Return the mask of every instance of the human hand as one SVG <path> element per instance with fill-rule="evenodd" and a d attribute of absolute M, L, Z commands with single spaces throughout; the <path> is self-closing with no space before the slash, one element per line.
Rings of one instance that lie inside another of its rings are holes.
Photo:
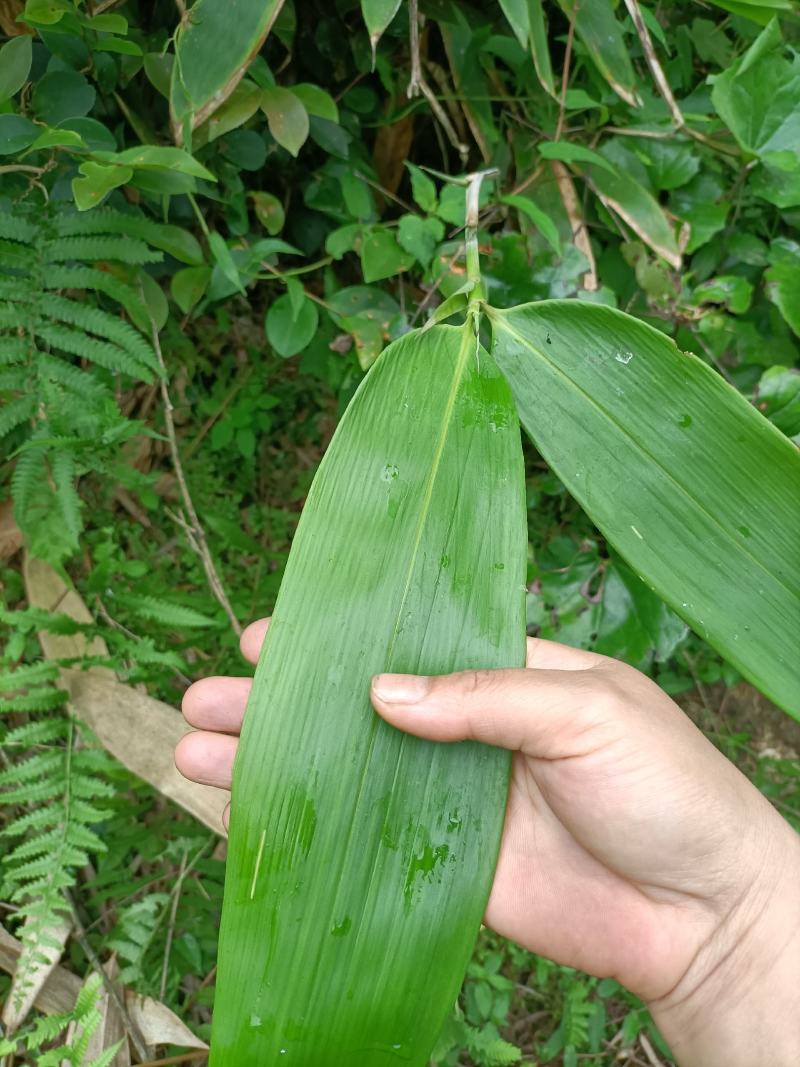
<path fill-rule="evenodd" d="M 486 923 L 534 952 L 593 974 L 612 976 L 647 1001 L 680 1062 L 701 1067 L 800 1063 L 800 1030 L 773 1022 L 781 1004 L 795 1022 L 800 962 L 800 847 L 797 836 L 750 783 L 702 735 L 667 696 L 644 675 L 616 661 L 545 641 L 529 640 L 527 669 L 468 672 L 429 679 L 382 675 L 373 682 L 372 699 L 376 710 L 393 726 L 432 740 L 451 742 L 469 738 L 511 749 L 514 753 L 506 823 Z M 237 739 L 250 686 L 246 678 L 208 678 L 193 685 L 184 696 L 184 715 L 202 731 L 185 737 L 178 746 L 175 763 L 188 778 L 229 788 Z M 266 620 L 249 627 L 242 639 L 243 654 L 255 663 L 267 625 Z M 785 1053 L 775 1044 L 789 1040 Z"/>

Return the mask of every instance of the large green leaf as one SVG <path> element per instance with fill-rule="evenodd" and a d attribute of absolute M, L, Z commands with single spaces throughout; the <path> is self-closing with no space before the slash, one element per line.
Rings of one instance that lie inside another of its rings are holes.
<path fill-rule="evenodd" d="M 508 753 L 472 744 L 436 745 L 398 733 L 373 715 L 367 695 L 371 676 L 383 670 L 439 673 L 472 666 L 521 665 L 524 661 L 523 581 L 526 540 L 519 427 L 507 385 L 469 328 L 437 327 L 407 335 L 386 349 L 355 396 L 316 477 L 300 522 L 250 698 L 235 772 L 211 1059 L 214 1067 L 286 1063 L 306 1067 L 384 1067 L 395 1062 L 423 1067 L 460 987 L 490 886 L 501 829 L 508 768 Z"/>
<path fill-rule="evenodd" d="M 230 3 L 219 0 L 196 0 L 185 17 L 175 36 L 175 61 L 172 68 L 170 91 L 170 108 L 175 136 L 181 142 L 187 125 L 194 128 L 204 121 L 225 102 L 241 80 L 250 62 L 259 50 L 282 6 L 283 0 L 236 0 Z"/>
<path fill-rule="evenodd" d="M 712 99 L 714 106 L 743 149 L 755 155 L 796 150 L 800 141 L 800 65 L 783 57 L 784 45 L 777 19 L 773 19 L 743 56 L 714 80 Z"/>
<path fill-rule="evenodd" d="M 506 311 L 490 311 L 494 333 L 494 354 L 512 389 L 523 424 L 541 452 L 602 532 L 646 582 L 743 674 L 789 712 L 800 718 L 800 676 L 796 651 L 800 645 L 800 539 L 799 534 L 800 456 L 793 445 L 715 372 L 695 356 L 684 354 L 662 333 L 611 308 L 572 301 L 547 301 Z"/>

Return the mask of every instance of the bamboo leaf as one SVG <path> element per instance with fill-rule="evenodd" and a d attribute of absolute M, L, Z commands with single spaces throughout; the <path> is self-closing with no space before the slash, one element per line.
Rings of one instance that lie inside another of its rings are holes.
<path fill-rule="evenodd" d="M 176 34 L 175 55 L 170 84 L 170 109 L 174 132 L 178 143 L 183 143 L 185 128 L 192 129 L 201 124 L 225 102 L 242 79 L 250 62 L 260 49 L 282 6 L 283 0 L 244 0 L 236 4 L 234 17 L 229 4 L 211 0 L 196 0 Z"/>
<path fill-rule="evenodd" d="M 524 660 L 523 590 L 525 531 L 522 461 L 515 415 L 507 386 L 469 328 L 439 326 L 405 336 L 385 350 L 357 393 L 317 474 L 300 522 L 251 695 L 235 770 L 211 1057 L 213 1066 L 284 1062 L 329 1067 L 384 1067 L 391 1060 L 424 1067 L 460 985 L 491 882 L 501 827 L 508 768 L 507 753 L 471 744 L 438 746 L 395 732 L 375 716 L 367 699 L 371 675 L 384 670 L 440 673 L 460 668 L 520 665 Z"/>
<path fill-rule="evenodd" d="M 716 373 L 695 356 L 681 353 L 664 334 L 611 308 L 570 301 L 547 301 L 506 311 L 491 311 L 495 356 L 512 389 L 523 424 L 542 454 L 607 538 L 655 592 L 770 698 L 800 719 L 800 681 L 795 654 L 800 641 L 800 542 L 797 537 L 797 501 L 800 497 L 800 456 L 794 446 Z"/>
<path fill-rule="evenodd" d="M 549 50 L 548 28 L 544 13 L 542 0 L 528 0 L 528 8 L 531 51 L 535 70 L 540 83 L 549 95 L 555 98 L 557 94 L 553 74 Z"/>
<path fill-rule="evenodd" d="M 578 0 L 558 0 L 560 6 L 569 19 L 575 19 L 575 29 L 597 68 L 615 92 L 631 106 L 638 106 L 640 102 L 635 91 L 636 81 L 628 49 L 625 43 L 620 23 L 615 18 L 613 0 L 593 0 L 589 3 Z"/>

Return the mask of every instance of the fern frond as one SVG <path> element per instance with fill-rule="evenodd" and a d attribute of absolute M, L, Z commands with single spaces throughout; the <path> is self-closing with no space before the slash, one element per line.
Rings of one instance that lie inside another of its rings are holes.
<path fill-rule="evenodd" d="M 0 335 L 0 365 L 9 365 L 25 361 L 28 355 L 30 346 L 29 340 L 25 337 Z"/>
<path fill-rule="evenodd" d="M 0 697 L 0 713 L 25 712 L 33 712 L 51 710 L 61 707 L 68 699 L 68 694 L 60 690 L 48 687 L 40 689 L 33 689 L 26 693 L 8 697 Z"/>
<path fill-rule="evenodd" d="M 80 330 L 52 324 L 40 324 L 37 329 L 37 335 L 52 346 L 66 352 L 89 360 L 111 371 L 118 371 L 147 382 L 151 382 L 153 377 L 151 371 L 132 357 L 129 352 L 110 342 L 97 340 L 88 336 Z"/>
<path fill-rule="evenodd" d="M 30 449 L 18 455 L 11 479 L 11 488 L 15 515 L 20 516 L 25 514 L 29 507 L 32 498 L 46 472 L 44 452 L 37 449 Z M 36 440 L 35 434 L 32 440 Z"/>
<path fill-rule="evenodd" d="M 4 371 L 0 370 L 0 391 L 12 391 L 24 389 L 28 381 L 28 372 L 27 368 L 15 368 Z"/>
<path fill-rule="evenodd" d="M 0 437 L 4 436 L 17 426 L 33 416 L 36 410 L 36 396 L 22 396 L 9 401 L 0 411 Z"/>
<path fill-rule="evenodd" d="M 5 212 L 0 212 L 0 237 L 26 243 L 32 243 L 38 235 L 38 226 L 17 214 L 12 214 Z"/>
<path fill-rule="evenodd" d="M 110 395 L 105 385 L 94 377 L 66 360 L 57 358 L 47 353 L 36 351 L 36 369 L 40 379 L 60 385 L 84 397 L 89 396 L 99 398 Z"/>
<path fill-rule="evenodd" d="M 0 271 L 4 271 L 10 268 L 15 271 L 29 271 L 34 269 L 38 260 L 37 252 L 33 248 L 26 244 L 0 239 Z"/>
<path fill-rule="evenodd" d="M 124 607 L 140 617 L 168 626 L 181 627 L 206 627 L 218 625 L 215 620 L 193 609 L 157 597 L 126 595 L 121 601 Z"/>
<path fill-rule="evenodd" d="M 148 321 L 149 317 L 148 310 L 137 290 L 108 272 L 94 268 L 81 266 L 52 265 L 48 270 L 44 283 L 45 289 L 84 289 L 103 293 L 121 305 L 133 320 Z M 0 297 L 3 290 L 0 286 Z"/>
<path fill-rule="evenodd" d="M 13 763 L 0 772 L 0 789 L 10 785 L 16 785 L 50 777 L 60 766 L 63 759 L 63 753 L 58 750 L 35 753 L 26 759 Z M 6 793 L 0 794 L 0 799 L 6 801 Z"/>
<path fill-rule="evenodd" d="M 8 731 L 4 736 L 3 745 L 7 748 L 23 745 L 27 747 L 38 745 L 52 744 L 57 741 L 62 741 L 66 738 L 68 730 L 68 724 L 65 719 L 54 717 L 30 720 Z"/>
<path fill-rule="evenodd" d="M 0 305 L 0 328 L 13 329 L 19 329 L 24 326 L 24 322 L 19 307 L 11 303 L 2 302 Z"/>
<path fill-rule="evenodd" d="M 137 330 L 113 315 L 98 308 L 51 293 L 42 294 L 38 305 L 39 311 L 57 321 L 78 327 L 91 334 L 112 341 L 131 354 L 137 361 L 157 370 L 158 364 L 151 347 Z"/>
<path fill-rule="evenodd" d="M 65 527 L 77 547 L 79 537 L 82 527 L 80 512 L 82 503 L 75 488 L 76 470 L 74 456 L 68 451 L 57 451 L 52 455 L 51 466 L 55 488 L 55 497 L 64 520 Z"/>
<path fill-rule="evenodd" d="M 43 250 L 46 263 L 61 263 L 71 261 L 86 262 L 90 263 L 109 260 L 135 265 L 159 262 L 163 259 L 162 253 L 149 248 L 145 242 L 134 237 L 100 236 L 58 237 L 45 245 Z"/>
<path fill-rule="evenodd" d="M 55 681 L 58 677 L 58 666 L 50 661 L 41 661 L 36 663 L 22 665 L 9 670 L 0 670 L 0 692 L 17 690 L 30 685 L 39 685 L 51 681 Z"/>
<path fill-rule="evenodd" d="M 35 831 L 47 829 L 53 825 L 54 818 L 60 818 L 60 809 L 56 809 L 55 816 L 53 808 L 37 807 L 15 819 L 0 831 L 0 836 L 9 837 L 19 837 L 30 831 Z M 86 826 L 106 821 L 111 814 L 109 810 L 100 808 L 83 800 L 73 797 L 70 804 L 72 817 Z"/>
<path fill-rule="evenodd" d="M 25 276 L 17 276 L 11 277 L 0 274 L 0 298 L 17 302 L 28 303 L 34 302 L 38 295 L 38 287 L 34 286 L 31 279 Z"/>

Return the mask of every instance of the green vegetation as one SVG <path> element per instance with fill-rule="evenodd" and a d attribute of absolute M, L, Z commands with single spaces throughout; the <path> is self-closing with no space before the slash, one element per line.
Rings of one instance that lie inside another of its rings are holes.
<path fill-rule="evenodd" d="M 434 318 L 458 323 L 478 295 L 464 236 L 464 173 L 497 168 L 481 185 L 478 225 L 486 335 L 534 444 L 525 443 L 528 525 L 527 624 L 530 632 L 626 659 L 691 706 L 704 728 L 792 820 L 800 813 L 797 728 L 760 702 L 745 716 L 730 716 L 749 680 L 797 716 L 797 679 L 791 672 L 799 563 L 789 487 L 798 470 L 800 290 L 797 19 L 788 0 L 691 5 L 422 2 L 243 2 L 235 28 L 217 0 L 185 5 L 32 0 L 2 5 L 0 60 L 0 469 L 0 617 L 7 634 L 0 664 L 3 963 L 3 1063 L 118 1064 L 123 1034 L 136 1063 L 177 1055 L 204 1062 L 191 1037 L 209 1040 L 225 857 L 207 801 L 167 770 L 178 727 L 157 699 L 174 706 L 190 678 L 244 671 L 236 646 L 240 624 L 272 611 L 305 495 L 341 414 L 384 346 Z M 640 1004 L 618 987 L 537 958 L 482 933 L 456 1007 L 433 1054 L 436 1064 L 556 1063 L 669 1062 L 669 1053 Z M 322 558 L 304 594 L 310 626 L 333 581 Z M 422 336 L 430 360 L 413 375 L 420 396 L 445 386 L 433 373 L 437 327 Z M 128 994 L 100 989 L 95 970 L 112 960 Z M 43 997 L 44 967 L 59 962 L 57 999 Z M 371 550 L 355 523 L 346 532 L 356 558 Z M 383 361 L 369 381 L 373 396 L 391 364 Z"/>

